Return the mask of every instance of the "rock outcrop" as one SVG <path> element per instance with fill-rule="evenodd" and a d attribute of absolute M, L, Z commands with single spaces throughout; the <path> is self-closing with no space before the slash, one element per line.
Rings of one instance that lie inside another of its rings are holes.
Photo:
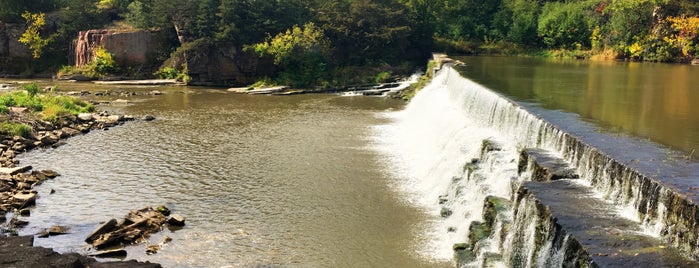
<path fill-rule="evenodd" d="M 179 49 L 165 64 L 166 66 L 175 67 L 186 64 L 191 85 L 234 85 L 236 86 L 252 84 L 262 77 L 268 76 L 272 76 L 276 68 L 271 59 L 265 58 L 261 58 L 253 52 L 244 52 L 239 48 L 231 45 L 223 44 L 213 44 L 203 41 L 195 41 L 188 45 L 189 49 Z"/>
<path fill-rule="evenodd" d="M 99 262 L 92 258 L 86 257 L 76 253 L 60 254 L 48 248 L 38 247 L 33 246 L 34 236 L 22 236 L 20 237 L 0 237 L 0 266 L 5 267 L 100 267 L 107 267 L 111 268 L 128 267 L 154 268 L 161 267 L 161 265 L 148 262 L 140 262 L 133 260 L 128 261 L 106 262 Z"/>
<path fill-rule="evenodd" d="M 21 71 L 17 65 L 13 64 L 23 60 L 31 59 L 31 54 L 28 48 L 24 45 L 18 42 L 20 35 L 24 32 L 25 28 L 23 24 L 11 24 L 0 21 L 0 75 L 15 74 Z"/>
<path fill-rule="evenodd" d="M 90 243 L 95 249 L 100 250 L 110 247 L 128 245 L 147 241 L 148 236 L 152 233 L 160 231 L 165 224 L 177 227 L 182 227 L 185 223 L 185 218 L 180 215 L 175 214 L 171 216 L 169 209 L 163 206 L 160 206 L 155 208 L 147 207 L 129 212 L 121 221 L 117 222 L 117 219 L 112 219 L 100 225 L 92 231 L 84 241 Z M 152 254 L 156 253 L 163 245 L 171 240 L 168 236 L 164 241 L 158 244 L 147 246 L 147 253 Z"/>
<path fill-rule="evenodd" d="M 157 59 L 159 54 L 166 50 L 167 42 L 163 33 L 159 31 L 146 31 L 144 30 L 134 31 L 112 30 L 102 29 L 97 29 L 79 32 L 77 39 L 73 41 L 72 57 L 76 66 L 80 66 L 91 63 L 96 47 L 103 47 L 111 53 L 116 63 L 121 66 L 140 66 L 152 68 L 158 65 Z"/>

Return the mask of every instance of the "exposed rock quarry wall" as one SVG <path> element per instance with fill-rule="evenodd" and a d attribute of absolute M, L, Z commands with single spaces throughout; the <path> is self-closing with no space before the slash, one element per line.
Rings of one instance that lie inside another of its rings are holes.
<path fill-rule="evenodd" d="M 73 42 L 72 57 L 76 66 L 88 64 L 92 59 L 96 48 L 101 46 L 108 50 L 112 55 L 116 63 L 123 66 L 132 65 L 154 65 L 159 52 L 160 54 L 166 47 L 165 39 L 160 32 L 142 31 L 123 31 L 98 29 L 98 30 L 79 31 L 78 38 Z"/>

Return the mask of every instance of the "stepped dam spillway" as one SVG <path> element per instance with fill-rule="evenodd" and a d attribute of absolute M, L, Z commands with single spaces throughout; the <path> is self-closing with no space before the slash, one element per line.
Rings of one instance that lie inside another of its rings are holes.
<path fill-rule="evenodd" d="M 697 204 L 699 189 L 699 165 L 687 155 L 650 142 L 623 135 L 605 133 L 567 112 L 546 110 L 534 105 L 515 102 L 465 77 L 454 67 L 446 66 L 435 75 L 432 82 L 416 95 L 404 110 L 384 114 L 392 123 L 376 127 L 376 147 L 390 162 L 391 172 L 403 180 L 396 183 L 416 205 L 424 207 L 438 218 L 429 232 L 430 240 L 421 253 L 438 258 L 453 258 L 459 267 L 699 267 L 699 212 Z"/>

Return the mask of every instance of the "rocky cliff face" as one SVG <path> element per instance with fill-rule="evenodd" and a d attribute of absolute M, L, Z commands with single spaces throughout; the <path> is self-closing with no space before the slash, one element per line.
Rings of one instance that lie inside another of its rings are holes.
<path fill-rule="evenodd" d="M 25 29 L 24 24 L 11 24 L 0 21 L 0 73 L 15 73 L 19 70 L 15 70 L 16 65 L 11 63 L 21 60 L 26 60 L 31 58 L 31 54 L 26 46 L 17 41 Z"/>
<path fill-rule="evenodd" d="M 248 85 L 253 83 L 261 77 L 272 76 L 275 71 L 275 67 L 273 63 L 270 59 L 261 58 L 252 52 L 244 52 L 235 46 L 224 44 L 215 44 L 207 42 L 195 41 L 186 45 L 188 49 L 179 49 L 165 65 L 173 67 L 180 66 L 185 63 L 188 68 L 188 74 L 191 78 L 190 84 L 195 85 Z"/>
<path fill-rule="evenodd" d="M 101 46 L 108 50 L 112 55 L 116 63 L 121 66 L 146 66 L 157 65 L 156 61 L 159 54 L 165 50 L 167 41 L 160 32 L 142 31 L 126 31 L 98 29 L 79 32 L 77 39 L 73 41 L 72 58 L 76 66 L 80 66 L 89 63 L 92 59 L 96 48 Z"/>
<path fill-rule="evenodd" d="M 77 39 L 73 41 L 72 58 L 76 66 L 88 64 L 92 59 L 96 48 L 102 46 L 110 52 L 118 65 L 124 67 L 146 69 L 141 72 L 149 74 L 158 69 L 161 65 L 180 69 L 186 64 L 191 85 L 247 85 L 253 83 L 260 77 L 271 76 L 276 68 L 270 60 L 262 59 L 253 53 L 243 52 L 237 47 L 230 45 L 214 43 L 204 40 L 200 40 L 184 44 L 164 64 L 157 59 L 163 57 L 168 52 L 171 41 L 162 32 L 140 31 L 122 31 L 101 29 L 80 32 Z"/>

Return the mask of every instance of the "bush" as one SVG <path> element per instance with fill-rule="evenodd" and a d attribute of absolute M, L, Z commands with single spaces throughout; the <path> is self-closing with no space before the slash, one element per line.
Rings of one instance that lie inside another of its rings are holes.
<path fill-rule="evenodd" d="M 295 87 L 305 87 L 317 85 L 322 83 L 328 78 L 328 72 L 327 65 L 329 61 L 328 57 L 330 44 L 322 29 L 310 22 L 300 27 L 296 25 L 282 33 L 277 34 L 274 38 L 270 37 L 263 42 L 244 47 L 244 51 L 253 51 L 263 57 L 267 56 L 273 58 L 275 65 L 279 66 L 282 70 L 278 77 L 278 81 L 284 84 L 288 84 Z"/>
<path fill-rule="evenodd" d="M 19 136 L 27 138 L 31 136 L 32 132 L 33 131 L 31 127 L 25 124 L 20 123 L 4 122 L 5 123 L 0 123 L 0 133 L 7 135 L 14 136 Z"/>
<path fill-rule="evenodd" d="M 376 83 L 383 83 L 387 82 L 391 79 L 392 75 L 393 74 L 389 71 L 384 71 L 377 74 L 375 80 Z"/>
<path fill-rule="evenodd" d="M 57 76 L 71 75 L 80 74 L 93 79 L 103 77 L 108 74 L 118 72 L 119 68 L 116 64 L 111 54 L 103 47 L 97 47 L 94 51 L 94 56 L 92 61 L 88 64 L 79 67 L 67 66 L 63 66 L 59 71 Z"/>
<path fill-rule="evenodd" d="M 156 76 L 161 79 L 174 79 L 179 76 L 179 74 L 180 72 L 176 69 L 172 67 L 163 67 L 153 74 Z"/>
<path fill-rule="evenodd" d="M 33 97 L 37 95 L 40 91 L 40 89 L 37 83 L 34 82 L 27 85 L 23 86 L 24 90 L 28 93 L 30 97 Z"/>

